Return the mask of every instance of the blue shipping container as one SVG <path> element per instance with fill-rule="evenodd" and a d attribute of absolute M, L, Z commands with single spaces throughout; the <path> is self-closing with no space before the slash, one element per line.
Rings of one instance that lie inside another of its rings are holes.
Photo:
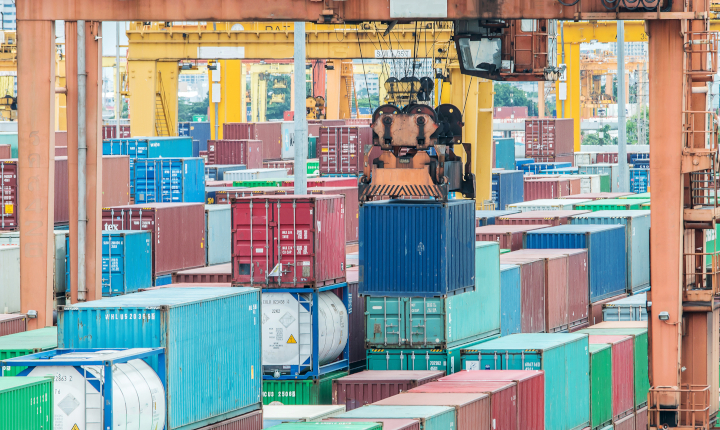
<path fill-rule="evenodd" d="M 645 210 L 609 210 L 605 211 L 598 211 L 572 217 L 571 224 L 579 224 L 624 225 L 625 229 L 627 256 L 627 269 L 628 295 L 648 289 L 650 280 L 650 251 L 649 247 L 650 237 L 650 212 Z"/>
<path fill-rule="evenodd" d="M 498 171 L 492 173 L 491 194 L 491 198 L 494 204 L 496 210 L 506 210 L 508 205 L 524 201 L 524 183 L 522 171 Z"/>
<path fill-rule="evenodd" d="M 199 151 L 207 151 L 207 142 L 210 138 L 210 122 L 180 122 L 178 125 L 179 136 L 188 136 L 199 142 Z"/>
<path fill-rule="evenodd" d="M 514 167 L 518 170 L 523 170 L 523 166 L 527 164 L 534 163 L 534 159 L 530 158 L 522 158 L 520 159 L 516 159 L 516 167 Z"/>
<path fill-rule="evenodd" d="M 205 165 L 205 172 L 206 180 L 211 181 L 219 181 L 223 180 L 225 171 L 247 170 L 245 165 Z"/>
<path fill-rule="evenodd" d="M 387 419 L 416 419 L 420 421 L 422 430 L 453 430 L 457 428 L 456 423 L 456 411 L 454 407 L 442 406 L 396 406 L 374 405 L 367 405 L 355 409 L 338 416 L 338 418 Z"/>
<path fill-rule="evenodd" d="M 621 225 L 562 225 L 534 231 L 530 231 L 525 234 L 525 248 L 532 249 L 588 249 L 588 264 L 590 299 L 591 304 L 624 293 L 627 288 L 627 281 L 625 233 L 625 227 Z"/>
<path fill-rule="evenodd" d="M 194 429 L 261 408 L 262 402 L 260 304 L 260 290 L 253 288 L 168 288 L 143 292 L 72 305 L 58 309 L 58 348 L 165 348 L 167 374 L 158 376 L 165 381 L 167 399 L 167 430 Z M 146 360 L 158 372 L 159 367 L 155 358 Z"/>
<path fill-rule="evenodd" d="M 515 140 L 512 138 L 499 138 L 495 140 L 495 157 L 496 163 L 494 167 L 498 168 L 502 168 L 506 170 L 516 170 L 515 149 Z"/>
<path fill-rule="evenodd" d="M 168 203 L 181 202 L 205 202 L 205 173 L 204 160 L 200 158 L 185 158 L 181 159 L 165 158 L 158 159 L 137 159 L 135 169 L 135 191 L 133 196 L 135 204 L 164 202 Z"/>
<path fill-rule="evenodd" d="M 536 174 L 544 170 L 555 170 L 561 168 L 573 167 L 571 162 L 539 162 L 537 163 L 531 163 L 522 165 L 522 170 L 528 173 L 534 173 Z"/>
<path fill-rule="evenodd" d="M 476 226 L 481 227 L 479 226 L 495 225 L 496 218 L 510 215 L 515 214 L 521 212 L 518 210 L 476 210 Z"/>
<path fill-rule="evenodd" d="M 588 336 L 583 334 L 565 334 L 528 333 L 507 336 L 477 345 L 471 350 L 461 351 L 463 369 L 475 370 L 479 369 L 498 370 L 543 370 L 545 374 L 545 430 L 572 430 L 587 427 L 589 423 L 590 402 Z"/>
<path fill-rule="evenodd" d="M 648 187 L 650 184 L 649 165 L 644 168 L 633 168 L 629 169 L 630 181 L 630 191 L 638 194 L 647 192 Z"/>
<path fill-rule="evenodd" d="M 102 230 L 102 297 L 107 297 L 133 293 L 143 288 L 148 288 L 153 286 L 151 264 L 152 244 L 151 231 L 111 230 Z M 66 255 L 65 284 L 70 287 L 70 239 L 68 233 L 65 237 L 66 245 Z"/>
<path fill-rule="evenodd" d="M 577 167 L 564 167 L 562 168 L 552 169 L 546 170 L 542 170 L 538 173 L 540 174 L 578 174 L 579 172 L 579 168 Z"/>
<path fill-rule="evenodd" d="M 431 297 L 450 295 L 475 290 L 475 200 L 451 200 L 444 204 L 429 200 L 388 200 L 362 204 L 359 209 L 359 293 L 369 295 Z"/>
<path fill-rule="evenodd" d="M 501 318 L 500 327 L 502 336 L 521 332 L 521 306 L 522 302 L 521 295 L 520 267 L 516 265 L 500 265 L 500 290 Z"/>

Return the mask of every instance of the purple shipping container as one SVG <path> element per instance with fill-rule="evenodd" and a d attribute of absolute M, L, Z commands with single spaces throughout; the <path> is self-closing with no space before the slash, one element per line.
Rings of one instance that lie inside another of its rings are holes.
<path fill-rule="evenodd" d="M 540 333 L 546 331 L 545 322 L 545 261 L 539 258 L 535 259 L 519 259 L 510 257 L 506 254 L 500 254 L 500 264 L 514 264 L 520 266 L 521 291 L 521 333 Z"/>
<path fill-rule="evenodd" d="M 445 376 L 445 371 L 366 371 L 333 380 L 333 405 L 345 405 L 348 411 L 370 404 L 433 381 Z"/>
<path fill-rule="evenodd" d="M 496 218 L 496 224 L 501 225 L 527 225 L 548 224 L 554 226 L 570 224 L 570 218 L 573 216 L 589 213 L 591 211 L 579 210 L 548 210 L 546 211 L 539 211 L 523 212 L 511 215 L 504 216 Z"/>
<path fill-rule="evenodd" d="M 26 326 L 27 318 L 25 314 L 0 314 L 0 336 L 3 336 L 22 332 L 26 331 Z"/>
<path fill-rule="evenodd" d="M 488 226 L 476 227 L 475 233 L 476 235 L 476 241 L 494 241 L 499 243 L 501 249 L 509 249 L 515 251 L 523 248 L 523 238 L 524 232 L 542 228 L 549 227 L 549 225 L 490 225 Z"/>
<path fill-rule="evenodd" d="M 67 157 L 55 157 L 55 172 L 54 176 L 55 180 L 54 189 L 54 221 L 55 225 L 63 225 L 69 223 L 69 178 L 68 161 Z"/>
<path fill-rule="evenodd" d="M 420 421 L 408 419 L 396 419 L 366 418 L 364 419 L 360 418 L 328 418 L 323 420 L 323 422 L 334 422 L 338 423 L 347 422 L 368 422 L 383 423 L 382 430 L 422 430 L 421 427 Z"/>
<path fill-rule="evenodd" d="M 149 204 L 117 206 L 109 208 L 103 208 L 103 230 L 150 230 L 153 242 L 152 253 L 152 270 L 153 276 L 168 274 L 182 270 L 198 267 L 203 267 L 205 263 L 205 224 L 204 219 L 205 215 L 204 204 L 200 203 L 153 203 Z"/>
<path fill-rule="evenodd" d="M 203 427 L 197 430 L 263 430 L 263 423 L 262 410 L 258 410 L 243 415 Z"/>
<path fill-rule="evenodd" d="M 281 159 L 282 139 L 281 122 L 260 122 L 258 123 L 227 123 L 223 125 L 223 139 L 242 140 L 246 139 L 259 140 L 263 142 L 263 159 L 268 160 Z"/>
<path fill-rule="evenodd" d="M 180 271 L 173 274 L 173 284 L 188 283 L 231 283 L 232 278 L 231 271 L 231 263 L 225 263 L 216 265 L 192 269 Z"/>

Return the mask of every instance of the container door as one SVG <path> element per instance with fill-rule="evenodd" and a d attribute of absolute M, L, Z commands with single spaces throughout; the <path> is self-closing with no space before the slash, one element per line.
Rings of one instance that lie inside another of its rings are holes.
<path fill-rule="evenodd" d="M 272 203 L 272 207 L 274 223 L 277 227 L 273 229 L 273 240 L 278 244 L 273 255 L 275 263 L 271 275 L 276 277 L 278 283 L 285 286 L 293 287 L 305 284 L 313 284 L 316 279 L 317 260 L 315 239 L 316 235 L 316 228 L 315 224 L 316 212 L 314 201 L 304 199 L 298 200 Z"/>
<path fill-rule="evenodd" d="M 112 296 L 126 293 L 124 278 L 124 262 L 125 236 L 102 235 L 102 296 Z"/>
<path fill-rule="evenodd" d="M 269 200 L 255 199 L 232 205 L 232 239 L 233 267 L 232 265 L 233 282 L 248 285 L 268 284 L 269 279 L 268 275 L 274 266 L 273 256 L 275 247 L 271 229 L 272 221 L 272 206 Z"/>
<path fill-rule="evenodd" d="M 446 336 L 448 329 L 444 303 L 445 299 L 437 298 L 408 298 L 406 305 L 406 309 L 407 321 L 404 322 L 407 327 L 407 335 L 409 339 L 408 346 L 412 348 L 423 347 L 444 346 L 448 340 Z"/>
<path fill-rule="evenodd" d="M 405 299 L 389 297 L 372 297 L 368 296 L 366 306 L 366 342 L 370 345 L 382 347 L 387 346 L 395 346 L 397 347 L 405 345 L 406 333 L 406 328 L 403 322 L 403 315 L 405 308 Z"/>
<path fill-rule="evenodd" d="M 367 351 L 367 370 L 407 370 L 407 363 L 406 354 L 401 350 L 371 349 Z"/>
<path fill-rule="evenodd" d="M 434 370 L 445 371 L 447 374 L 454 373 L 449 370 L 452 364 L 454 369 L 454 363 L 450 363 L 449 360 L 447 351 L 438 349 L 434 350 L 422 349 L 417 350 L 406 350 L 407 366 L 407 370 Z"/>
<path fill-rule="evenodd" d="M 542 370 L 542 355 L 536 351 L 531 350 L 527 351 L 514 351 L 506 352 L 502 354 L 498 354 L 497 358 L 503 370 Z"/>

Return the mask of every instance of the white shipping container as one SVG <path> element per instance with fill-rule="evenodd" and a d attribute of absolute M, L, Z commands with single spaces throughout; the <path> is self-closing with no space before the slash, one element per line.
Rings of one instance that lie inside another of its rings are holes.
<path fill-rule="evenodd" d="M 263 405 L 263 413 L 264 429 L 284 422 L 318 422 L 323 419 L 337 416 L 345 412 L 345 405 L 271 405 Z"/>
<path fill-rule="evenodd" d="M 66 292 L 66 239 L 67 230 L 55 230 L 54 233 L 55 237 L 54 244 L 54 292 L 61 295 Z M 20 241 L 19 236 L 20 235 L 19 231 L 8 232 L 0 233 L 0 245 L 15 244 L 19 245 Z"/>
<path fill-rule="evenodd" d="M 595 164 L 596 160 L 597 153 L 593 152 L 576 152 L 574 155 L 574 166 L 584 165 L 589 164 Z"/>
<path fill-rule="evenodd" d="M 578 166 L 579 168 L 579 174 L 589 174 L 600 175 L 609 174 L 611 182 L 611 192 L 620 192 L 619 185 L 619 169 L 618 164 L 604 163 L 598 163 L 600 164 L 582 165 Z"/>
<path fill-rule="evenodd" d="M 508 210 L 516 209 L 522 212 L 526 212 L 548 210 L 573 210 L 575 205 L 576 205 L 592 201 L 591 199 L 539 199 L 531 201 L 514 203 L 506 206 Z"/>
<path fill-rule="evenodd" d="M 0 313 L 6 314 L 11 313 L 17 313 L 21 311 L 20 302 L 20 249 L 19 245 L 0 245 Z"/>
<path fill-rule="evenodd" d="M 580 184 L 581 194 L 593 193 L 597 193 L 601 192 L 601 184 L 600 175 L 579 175 L 580 180 Z"/>
<path fill-rule="evenodd" d="M 287 170 L 283 168 L 272 169 L 271 167 L 267 169 L 254 169 L 231 171 L 224 172 L 223 180 L 228 181 L 258 180 L 267 179 L 281 179 L 288 178 Z"/>
<path fill-rule="evenodd" d="M 294 122 L 283 121 L 281 127 L 282 144 L 281 149 L 281 159 L 294 159 L 295 153 L 294 139 L 295 131 L 295 126 Z"/>

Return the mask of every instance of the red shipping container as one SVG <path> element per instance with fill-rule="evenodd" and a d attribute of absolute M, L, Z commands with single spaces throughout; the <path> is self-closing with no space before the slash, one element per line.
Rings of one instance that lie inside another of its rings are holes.
<path fill-rule="evenodd" d="M 491 430 L 490 413 L 490 395 L 483 393 L 416 393 L 406 392 L 382 400 L 374 403 L 376 405 L 423 406 L 446 406 L 455 408 L 456 424 L 456 430 Z"/>
<path fill-rule="evenodd" d="M 211 187 L 232 187 L 233 185 L 233 181 L 207 181 L 206 180 L 205 185 L 206 188 Z"/>
<path fill-rule="evenodd" d="M 197 287 L 212 288 L 230 288 L 232 287 L 231 283 L 175 283 L 141 289 L 137 291 L 142 291 L 155 290 L 165 288 L 193 288 Z"/>
<path fill-rule="evenodd" d="M 263 430 L 263 419 L 262 410 L 257 410 L 245 414 L 203 427 L 197 430 Z"/>
<path fill-rule="evenodd" d="M 322 127 L 342 127 L 347 125 L 346 123 L 347 119 L 324 119 L 319 121 Z"/>
<path fill-rule="evenodd" d="M 634 414 L 632 414 L 614 423 L 613 426 L 614 430 L 635 430 L 635 418 Z"/>
<path fill-rule="evenodd" d="M 363 161 L 363 157 L 360 127 L 320 127 L 319 148 L 320 174 L 350 174 L 357 175 L 362 169 Z"/>
<path fill-rule="evenodd" d="M 103 209 L 103 230 L 150 230 L 153 242 L 152 253 L 152 270 L 153 276 L 168 274 L 182 270 L 204 266 L 205 260 L 204 240 L 205 236 L 205 216 L 204 203 L 151 203 L 149 204 L 117 206 Z"/>
<path fill-rule="evenodd" d="M 417 387 L 437 380 L 445 375 L 445 371 L 420 371 L 402 370 L 380 371 L 371 370 L 357 373 L 333 380 L 333 405 L 345 405 L 347 411 L 371 404 Z"/>
<path fill-rule="evenodd" d="M 536 158 L 536 156 L 547 157 L 552 157 L 571 156 L 569 161 L 573 162 L 574 154 L 574 119 L 548 118 L 550 119 L 529 119 L 525 121 L 525 151 L 526 157 Z"/>
<path fill-rule="evenodd" d="M 55 155 L 56 157 L 65 156 L 65 158 L 68 154 L 67 153 L 67 146 L 55 146 Z"/>
<path fill-rule="evenodd" d="M 597 153 L 596 156 L 596 163 L 618 163 L 618 153 L 614 152 L 603 152 L 601 153 Z"/>
<path fill-rule="evenodd" d="M 648 427 L 648 411 L 647 406 L 635 412 L 635 430 L 646 430 Z"/>
<path fill-rule="evenodd" d="M 487 225 L 489 226 L 476 227 L 476 241 L 492 241 L 499 242 L 501 249 L 509 249 L 512 251 L 518 250 L 523 248 L 523 243 L 524 233 L 528 231 L 549 227 L 549 225 Z"/>
<path fill-rule="evenodd" d="M 364 418 L 354 418 L 350 419 L 344 418 L 327 418 L 322 420 L 322 422 L 368 422 L 383 423 L 382 430 L 421 430 L 420 421 L 407 419 L 393 419 L 371 418 L 372 419 Z"/>
<path fill-rule="evenodd" d="M 117 155 L 103 155 L 102 184 L 102 207 L 108 207 L 126 205 L 130 204 L 129 156 Z"/>
<path fill-rule="evenodd" d="M 239 188 L 236 190 L 227 190 L 217 191 L 215 194 L 215 204 L 230 204 L 232 199 L 236 198 L 249 197 L 275 195 L 283 195 L 292 194 L 292 189 L 275 187 L 257 187 L 253 188 Z"/>
<path fill-rule="evenodd" d="M 357 177 L 321 177 L 317 178 L 307 178 L 307 188 L 326 187 L 349 187 L 351 186 L 358 187 L 358 181 Z M 283 187 L 294 187 L 294 179 L 290 178 L 281 183 Z"/>
<path fill-rule="evenodd" d="M 230 165 L 243 164 L 248 169 L 263 168 L 263 143 L 259 140 L 250 140 L 246 139 L 232 140 L 226 139 L 224 140 L 208 140 L 208 164 Z"/>
<path fill-rule="evenodd" d="M 7 144 L 3 144 L 5 145 L 0 145 L 0 159 L 8 159 L 12 158 L 11 151 L 11 145 Z M 57 152 L 56 150 L 56 154 L 57 156 Z"/>
<path fill-rule="evenodd" d="M 490 428 L 495 430 L 508 429 L 518 429 L 518 409 L 517 384 L 513 382 L 479 381 L 468 382 L 462 381 L 454 381 L 450 382 L 432 382 L 410 390 L 409 393 L 485 393 L 490 395 L 490 408 L 491 424 Z"/>
<path fill-rule="evenodd" d="M 371 124 L 371 118 L 350 118 L 343 120 L 345 121 L 345 125 L 350 126 L 368 126 L 368 128 Z"/>
<path fill-rule="evenodd" d="M 548 178 L 524 177 L 524 201 L 529 201 L 541 199 L 555 199 L 572 194 L 571 193 L 570 188 L 570 181 L 562 178 Z"/>
<path fill-rule="evenodd" d="M 64 225 L 69 223 L 69 174 L 67 157 L 55 157 L 55 170 L 54 177 L 55 181 L 54 186 L 54 221 L 55 225 Z"/>
<path fill-rule="evenodd" d="M 359 213 L 358 190 L 358 186 L 351 186 L 349 187 L 328 187 L 308 188 L 308 194 L 341 195 L 345 196 L 345 239 L 347 243 L 357 242 L 359 238 Z"/>
<path fill-rule="evenodd" d="M 258 123 L 225 123 L 223 126 L 223 139 L 236 140 L 259 140 L 263 142 L 262 151 L 264 160 L 281 159 L 282 137 L 281 126 L 282 122 L 260 122 Z"/>
<path fill-rule="evenodd" d="M 16 230 L 18 227 L 18 207 L 17 203 L 18 193 L 17 186 L 18 182 L 17 173 L 17 159 L 12 160 L 5 160 L 0 163 L 0 176 L 2 179 L 2 187 L 0 190 L 1 201 L 0 208 L 0 230 Z"/>
<path fill-rule="evenodd" d="M 591 211 L 579 210 L 550 210 L 546 211 L 537 211 L 525 212 L 496 218 L 496 225 L 527 225 L 548 224 L 552 226 L 564 225 L 570 223 L 569 219 L 573 216 L 589 213 Z"/>
<path fill-rule="evenodd" d="M 627 297 L 627 294 L 620 294 L 620 295 L 605 299 L 594 303 L 590 303 L 589 308 L 589 322 L 590 326 L 603 322 L 603 316 L 602 309 L 604 304 Z"/>
<path fill-rule="evenodd" d="M 55 147 L 67 147 L 67 131 L 56 131 L 55 134 Z"/>
<path fill-rule="evenodd" d="M 232 226 L 233 284 L 269 288 L 309 288 L 345 282 L 345 222 L 344 197 L 337 195 L 297 195 L 287 196 L 280 195 L 236 199 L 232 201 Z"/>
<path fill-rule="evenodd" d="M 294 175 L 294 160 L 270 160 L 268 161 L 263 161 L 262 166 L 264 168 L 282 168 L 286 169 L 288 175 Z"/>
<path fill-rule="evenodd" d="M 225 263 L 216 265 L 180 271 L 173 274 L 173 284 L 178 283 L 231 283 L 232 279 L 231 268 L 231 263 Z"/>
<path fill-rule="evenodd" d="M 518 422 L 520 430 L 544 430 L 544 409 L 545 405 L 544 394 L 544 371 L 518 370 L 475 370 L 469 371 L 463 370 L 457 373 L 441 378 L 439 382 L 480 381 L 515 382 L 517 384 L 518 404 Z"/>
<path fill-rule="evenodd" d="M 634 345 L 632 336 L 596 335 L 589 335 L 589 344 L 610 344 L 612 349 L 612 368 L 613 420 L 617 420 L 633 413 L 634 405 Z"/>
<path fill-rule="evenodd" d="M 116 125 L 104 125 L 102 131 L 103 135 L 103 139 L 112 139 L 117 138 Z M 130 125 L 120 125 L 120 138 L 130 138 Z"/>
<path fill-rule="evenodd" d="M 521 294 L 521 333 L 536 333 L 545 332 L 545 262 L 541 259 L 529 259 L 520 261 L 512 257 L 508 258 L 507 253 L 499 255 L 501 264 L 515 264 L 520 266 Z"/>
<path fill-rule="evenodd" d="M 0 314 L 0 336 L 3 336 L 27 331 L 26 330 L 27 318 L 25 314 Z"/>

